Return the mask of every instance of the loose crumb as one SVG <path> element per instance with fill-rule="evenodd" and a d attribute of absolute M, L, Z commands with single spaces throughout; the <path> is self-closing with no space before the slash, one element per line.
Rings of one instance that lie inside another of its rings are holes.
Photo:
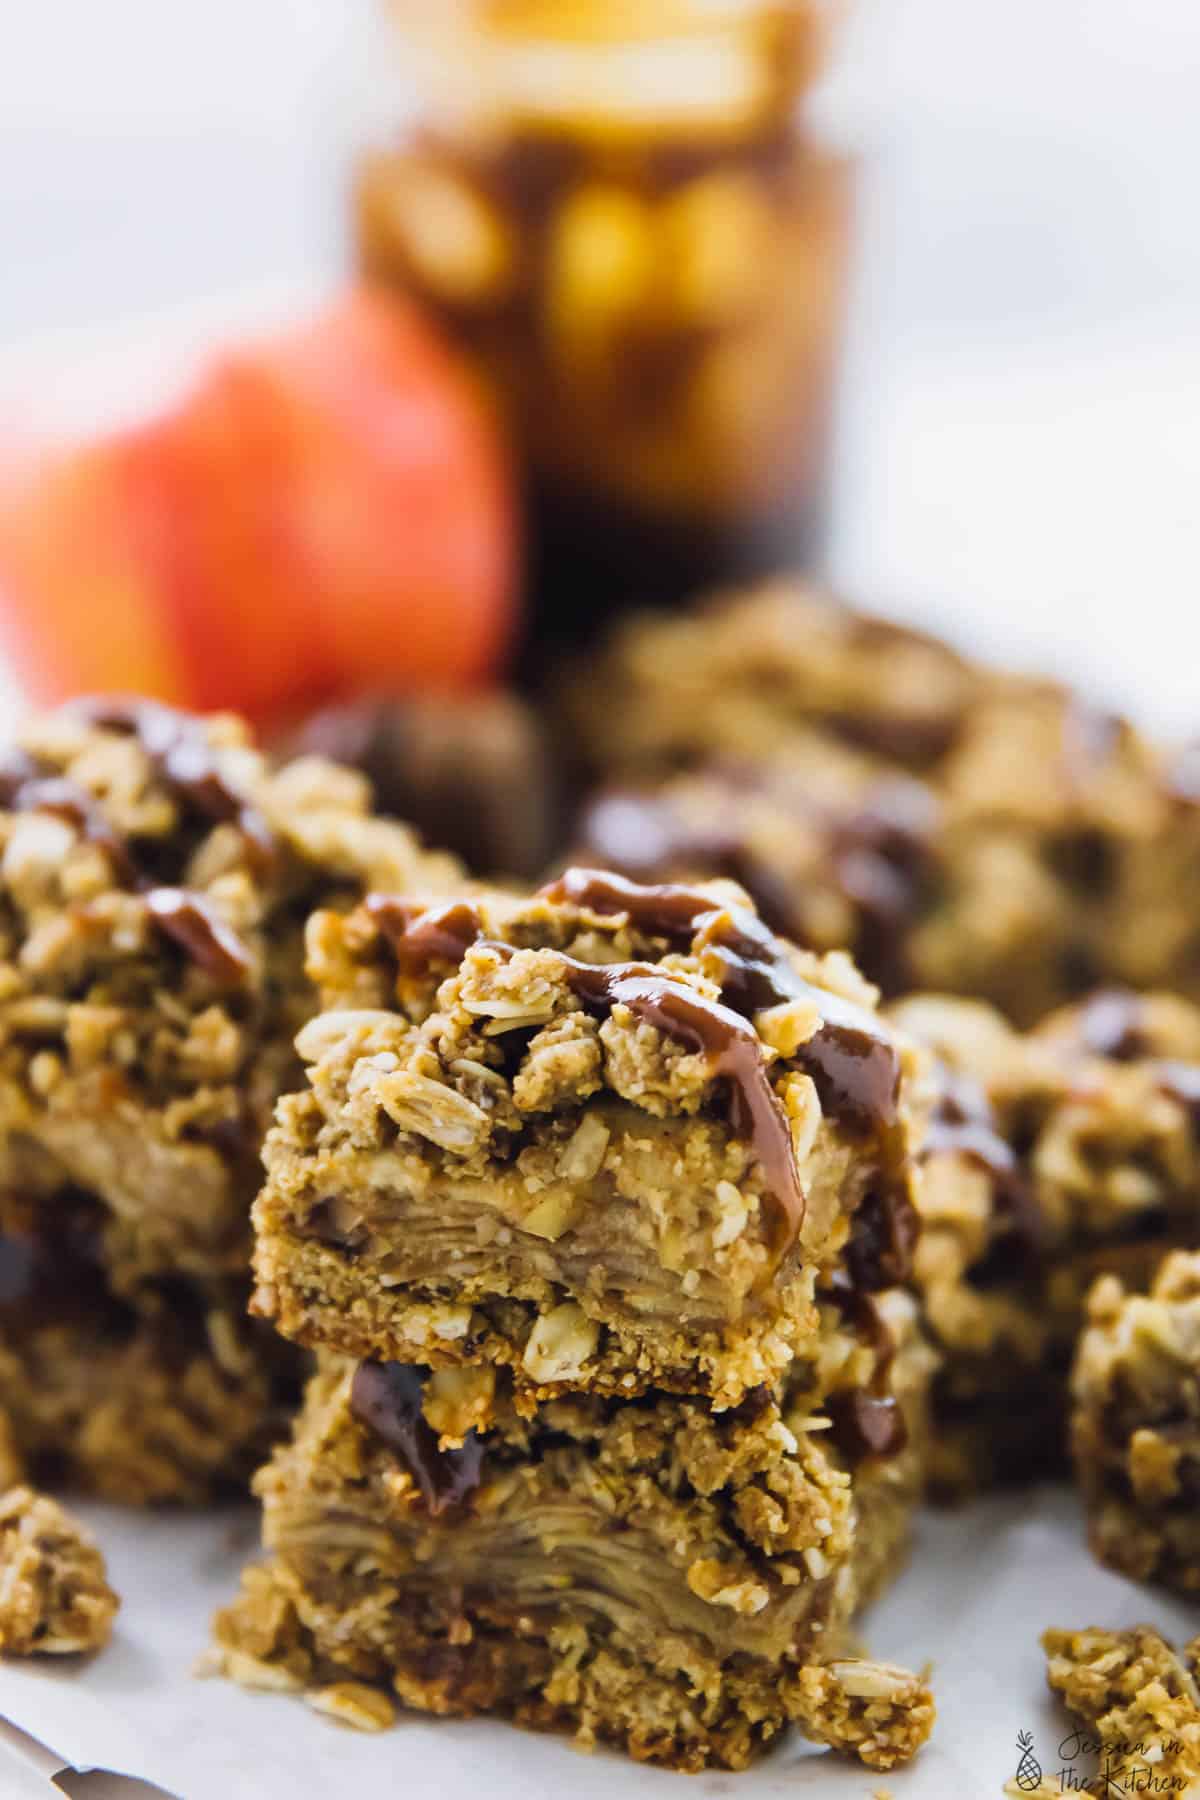
<path fill-rule="evenodd" d="M 73 1654 L 98 1650 L 108 1642 L 120 1601 L 108 1583 L 104 1557 L 90 1535 L 54 1501 L 20 1485 L 0 1499 L 0 1652 L 8 1655 Z"/>

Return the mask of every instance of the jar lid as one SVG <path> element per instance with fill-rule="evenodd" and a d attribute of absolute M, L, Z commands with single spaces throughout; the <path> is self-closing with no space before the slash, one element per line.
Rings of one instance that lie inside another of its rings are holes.
<path fill-rule="evenodd" d="M 607 137 L 681 129 L 738 139 L 778 125 L 818 73 L 834 0 L 443 0 L 433 9 L 426 0 L 392 0 L 391 13 L 412 48 L 422 55 L 422 77 L 441 98 L 452 94 L 455 111 L 491 115 L 509 125 Z"/>

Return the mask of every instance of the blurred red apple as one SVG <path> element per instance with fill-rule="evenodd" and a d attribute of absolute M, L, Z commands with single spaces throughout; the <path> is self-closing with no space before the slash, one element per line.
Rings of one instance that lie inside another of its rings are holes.
<path fill-rule="evenodd" d="M 515 510 L 502 445 L 471 379 L 415 310 L 358 290 L 312 323 L 271 342 L 227 352 L 175 410 L 143 427 L 56 455 L 9 475 L 0 498 L 0 618 L 12 654 L 37 697 L 49 700 L 82 689 L 136 690 L 194 707 L 231 706 L 261 719 L 355 690 L 464 686 L 488 676 L 502 656 L 511 632 L 516 573 Z"/>

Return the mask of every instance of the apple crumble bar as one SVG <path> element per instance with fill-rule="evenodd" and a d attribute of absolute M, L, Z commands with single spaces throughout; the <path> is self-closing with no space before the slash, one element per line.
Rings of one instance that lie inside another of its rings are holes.
<path fill-rule="evenodd" d="M 888 1023 L 847 957 L 804 954 L 774 935 L 729 883 L 647 886 L 591 869 L 571 869 L 528 899 L 493 892 L 420 904 L 377 893 L 348 915 L 318 914 L 309 927 L 309 972 L 327 1008 L 299 1034 L 311 1085 L 281 1100 L 255 1212 L 257 1309 L 321 1355 L 292 1439 L 259 1477 L 269 1563 L 248 1573 L 241 1599 L 217 1620 L 216 1666 L 243 1682 L 304 1690 L 319 1709 L 369 1729 L 385 1724 L 392 1699 L 436 1713 L 493 1713 L 685 1769 L 742 1766 L 789 1723 L 882 1769 L 912 1754 L 932 1726 L 933 1706 L 923 1679 L 852 1655 L 845 1628 L 897 1565 L 924 1468 L 931 1358 L 906 1281 L 915 1231 L 912 1092 L 923 1082 L 923 1054 Z"/>
<path fill-rule="evenodd" d="M 0 1196 L 0 1384 L 12 1446 L 41 1485 L 66 1484 L 122 1503 L 198 1502 L 229 1487 L 244 1486 L 280 1431 L 301 1390 L 294 1351 L 245 1316 L 246 1283 L 234 1278 L 205 1281 L 177 1278 L 142 1282 L 129 1295 L 114 1292 L 105 1266 L 99 1205 L 75 1198 L 19 1204 L 13 1196 Z"/>
<path fill-rule="evenodd" d="M 566 716 L 599 789 L 582 809 L 574 851 L 642 879 L 663 880 L 726 872 L 745 884 L 767 916 L 811 949 L 846 948 L 885 991 L 938 990 L 987 999 L 1026 1026 L 1102 981 L 1196 989 L 1200 947 L 1186 902 L 1189 875 L 1200 869 L 1200 819 L 1180 762 L 1151 747 L 1126 721 L 1097 711 L 1056 683 L 982 668 L 920 633 L 851 611 L 796 585 L 781 582 L 677 616 L 641 615 L 627 623 L 573 685 Z"/>
<path fill-rule="evenodd" d="M 938 765 L 956 744 L 983 690 L 981 671 L 942 642 L 915 631 L 848 609 L 805 584 L 784 579 L 742 592 L 720 593 L 686 612 L 642 612 L 626 620 L 565 691 L 564 710 L 594 774 L 626 780 L 702 765 L 716 758 L 751 764 L 771 761 L 778 751 L 831 742 L 919 773 Z"/>
<path fill-rule="evenodd" d="M 929 1361 L 909 1296 L 895 1290 L 866 1303 L 873 1327 L 838 1303 L 822 1304 L 819 1335 L 780 1383 L 758 1388 L 721 1414 L 696 1397 L 648 1392 L 633 1400 L 573 1392 L 518 1412 L 505 1372 L 324 1358 L 292 1438 L 258 1479 L 270 1562 L 247 1571 L 240 1599 L 217 1619 L 215 1666 L 248 1684 L 309 1691 L 326 1711 L 324 1696 L 364 1683 L 433 1714 L 497 1713 L 533 1727 L 573 1731 L 580 1743 L 612 1740 L 636 1757 L 686 1769 L 744 1765 L 789 1723 L 879 1769 L 909 1757 L 930 1732 L 934 1706 L 924 1682 L 906 1671 L 853 1657 L 844 1639 L 849 1619 L 895 1570 L 918 1489 Z M 385 1721 L 356 1695 L 348 1703 L 369 1727 Z M 893 1424 L 879 1436 L 867 1422 L 885 1404 Z"/>
<path fill-rule="evenodd" d="M 9 1404 L 19 1446 L 104 1490 L 137 1494 L 145 1470 L 145 1497 L 189 1497 L 225 1472 L 222 1443 L 240 1470 L 280 1398 L 274 1375 L 287 1361 L 282 1345 L 259 1359 L 240 1346 L 248 1284 L 251 1202 L 261 1179 L 260 1146 L 277 1094 L 300 1077 L 291 1039 L 316 1002 L 303 973 L 304 920 L 314 905 L 350 905 L 376 883 L 434 889 L 459 875 L 451 859 L 427 855 L 403 825 L 372 819 L 363 778 L 310 757 L 272 772 L 236 719 L 193 717 L 147 701 L 79 701 L 28 723 L 0 763 L 0 1364 L 16 1373 L 17 1397 Z"/>
<path fill-rule="evenodd" d="M 1137 1579 L 1155 1579 L 1187 1592 L 1200 1591 L 1200 1521 L 1196 1502 L 1200 1487 L 1200 1255 L 1180 1251 L 1170 1256 L 1162 1265 L 1148 1293 L 1128 1292 L 1116 1275 L 1102 1276 L 1090 1296 L 1087 1327 L 1080 1340 L 1072 1376 L 1072 1446 L 1077 1474 L 1088 1513 L 1090 1542 L 1101 1560 Z"/>
<path fill-rule="evenodd" d="M 916 1194 L 923 1225 L 914 1256 L 914 1271 L 929 1330 L 944 1359 L 936 1389 L 937 1429 L 932 1468 L 934 1485 L 949 1492 L 1063 1462 L 1066 1449 L 1066 1387 L 1069 1364 L 1093 1280 L 1106 1269 L 1144 1283 L 1167 1252 L 1200 1237 L 1200 1011 L 1175 998 L 1108 991 L 1045 1021 L 1033 1034 L 1021 1035 L 981 1003 L 920 996 L 898 1004 L 891 1014 L 936 1055 Z"/>
<path fill-rule="evenodd" d="M 328 1008 L 301 1031 L 297 1045 L 310 1066 L 310 1087 L 284 1100 L 266 1147 L 267 1182 L 256 1204 L 256 1309 L 292 1338 L 382 1360 L 442 1362 L 510 1371 L 518 1406 L 577 1388 L 632 1396 L 650 1387 L 706 1394 L 720 1407 L 777 1378 L 815 1330 L 814 1285 L 838 1274 L 864 1293 L 904 1279 L 914 1227 L 908 1087 L 920 1056 L 875 1010 L 875 995 L 845 958 L 804 955 L 773 935 L 729 887 L 647 887 L 589 870 L 572 870 L 528 901 L 493 895 L 427 907 L 377 894 L 351 915 L 319 914 L 310 930 L 310 968 Z"/>

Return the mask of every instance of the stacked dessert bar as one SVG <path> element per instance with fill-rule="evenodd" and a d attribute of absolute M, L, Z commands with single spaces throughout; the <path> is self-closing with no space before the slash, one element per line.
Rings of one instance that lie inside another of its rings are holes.
<path fill-rule="evenodd" d="M 271 1440 L 280 1403 L 298 1383 L 296 1355 L 247 1319 L 251 1203 L 260 1181 L 260 1145 L 278 1093 L 299 1078 L 292 1038 L 315 1004 L 303 968 L 303 925 L 313 905 L 352 905 L 373 883 L 444 885 L 457 875 L 451 860 L 426 857 L 406 828 L 370 818 L 366 782 L 311 757 L 271 773 L 236 720 L 194 718 L 148 702 L 79 703 L 29 724 L 0 766 L 0 1379 L 8 1463 L 126 1500 L 193 1499 L 247 1475 Z"/>
<path fill-rule="evenodd" d="M 1178 998 L 1105 990 L 1022 1035 L 983 1003 L 920 995 L 894 1005 L 889 1016 L 934 1052 L 932 1103 L 920 1148 L 918 1198 L 923 1224 L 913 1263 L 926 1326 L 939 1352 L 931 1478 L 936 1489 L 953 1492 L 1062 1465 L 1067 1451 L 1067 1376 L 1090 1288 L 1101 1273 L 1143 1286 L 1168 1251 L 1200 1242 L 1200 1010 Z"/>
<path fill-rule="evenodd" d="M 936 991 L 983 998 L 1025 1026 L 1103 982 L 1168 988 L 1200 998 L 1200 931 L 1187 896 L 1200 876 L 1198 757 L 1152 747 L 1125 721 L 1097 712 L 1049 680 L 1010 675 L 967 662 L 944 644 L 833 604 L 794 584 L 780 583 L 685 614 L 632 617 L 568 690 L 567 721 L 594 788 L 576 823 L 574 852 L 643 880 L 688 879 L 720 872 L 743 883 L 775 926 L 812 949 L 846 948 L 884 992 Z"/>
<path fill-rule="evenodd" d="M 875 1008 L 875 995 L 845 957 L 801 953 L 773 934 L 728 885 L 650 886 L 574 868 L 530 899 L 491 892 L 436 905 L 378 892 L 350 914 L 321 913 L 309 928 L 309 968 L 326 1008 L 298 1036 L 309 1085 L 281 1101 L 256 1210 L 256 1310 L 320 1356 L 293 1438 L 259 1477 L 269 1556 L 217 1624 L 219 1661 L 240 1679 L 307 1689 L 316 1703 L 357 1724 L 382 1723 L 390 1694 L 433 1713 L 492 1712 L 685 1769 L 742 1765 L 789 1722 L 882 1768 L 912 1753 L 930 1729 L 933 1706 L 920 1678 L 849 1654 L 847 1623 L 898 1565 L 919 1483 L 931 1362 L 905 1282 L 915 1227 L 912 1151 L 922 1056 Z"/>

